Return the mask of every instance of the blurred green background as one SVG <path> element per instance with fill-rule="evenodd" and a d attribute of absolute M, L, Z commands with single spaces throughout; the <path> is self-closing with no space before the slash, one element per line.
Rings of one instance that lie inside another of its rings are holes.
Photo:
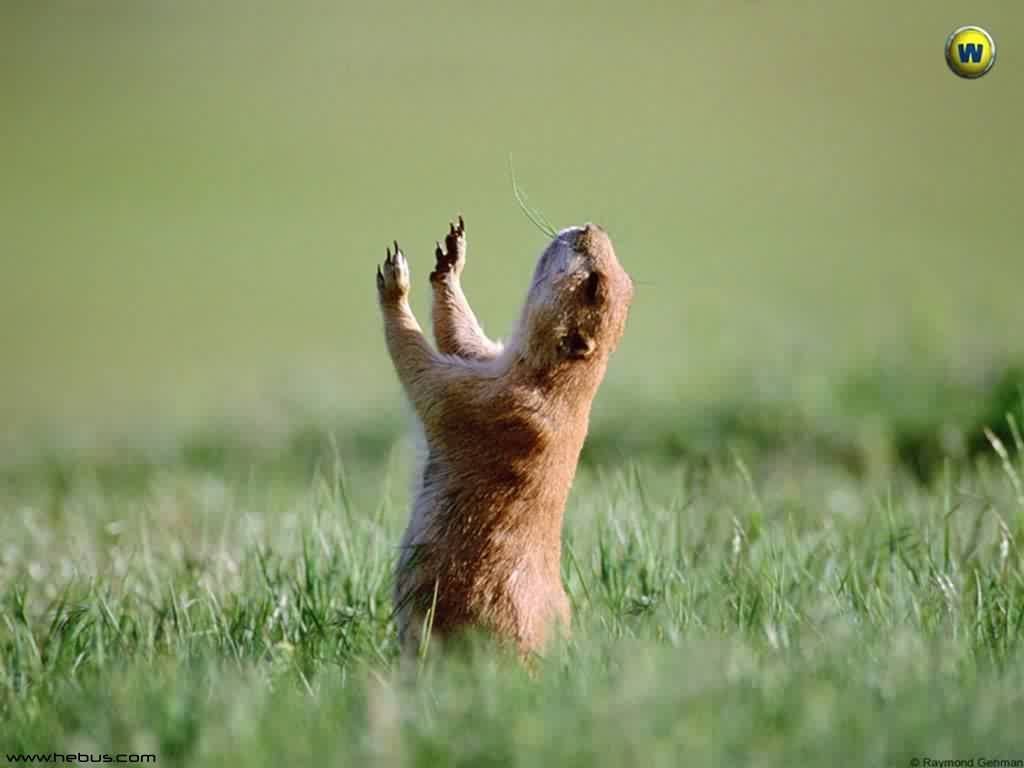
<path fill-rule="evenodd" d="M 739 375 L 785 387 L 795 378 L 892 358 L 961 369 L 1024 353 L 1024 264 L 1019 243 L 1024 78 L 1016 53 L 1024 39 L 1024 7 L 1014 2 L 813 3 L 781 2 L 422 4 L 2 0 L 0 20 L 0 426 L 3 432 L 145 429 L 226 414 L 257 420 L 295 405 L 309 411 L 398 409 L 397 386 L 381 341 L 372 274 L 388 242 L 398 237 L 410 257 L 415 279 L 414 309 L 429 322 L 427 280 L 433 244 L 455 212 L 465 213 L 471 238 L 466 290 L 492 336 L 508 332 L 543 240 L 514 204 L 508 172 L 509 155 L 532 202 L 558 227 L 593 219 L 611 229 L 623 262 L 640 284 L 627 334 L 598 404 L 598 417 L 636 400 L 654 404 L 707 395 Z M 999 59 L 989 76 L 971 83 L 952 76 L 941 58 L 945 35 L 964 22 L 989 27 L 999 44 Z"/>

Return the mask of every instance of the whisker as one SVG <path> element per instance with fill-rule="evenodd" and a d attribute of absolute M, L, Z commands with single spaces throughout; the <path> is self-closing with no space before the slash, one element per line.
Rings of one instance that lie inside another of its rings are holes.
<path fill-rule="evenodd" d="M 511 153 L 509 155 L 509 166 L 514 196 L 520 208 L 530 221 L 543 233 L 549 237 L 553 238 L 557 236 L 557 231 L 543 215 L 538 211 L 530 207 L 525 194 L 518 185 L 513 165 Z"/>

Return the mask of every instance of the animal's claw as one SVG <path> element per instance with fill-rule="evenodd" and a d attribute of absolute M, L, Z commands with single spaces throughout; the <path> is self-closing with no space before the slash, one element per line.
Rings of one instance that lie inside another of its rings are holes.
<path fill-rule="evenodd" d="M 409 288 L 409 273 L 407 261 L 401 251 L 397 241 L 394 241 L 394 253 L 390 247 L 386 248 L 386 257 L 382 265 L 377 266 L 377 285 L 381 301 L 395 301 L 407 296 Z"/>
<path fill-rule="evenodd" d="M 456 278 L 460 275 L 465 264 L 465 257 L 466 247 L 464 235 L 465 229 L 463 218 L 459 214 L 457 226 L 454 220 L 449 222 L 449 231 L 444 238 L 445 244 L 443 250 L 440 243 L 437 243 L 435 252 L 436 262 L 435 270 L 430 274 L 431 282 L 442 282 L 448 275 L 452 275 Z"/>

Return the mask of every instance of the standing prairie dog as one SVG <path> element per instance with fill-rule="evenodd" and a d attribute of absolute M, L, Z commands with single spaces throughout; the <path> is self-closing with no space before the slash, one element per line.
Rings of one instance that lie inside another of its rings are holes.
<path fill-rule="evenodd" d="M 537 263 L 518 325 L 505 345 L 486 338 L 460 286 L 466 251 L 465 227 L 461 216 L 436 252 L 436 266 L 430 277 L 433 290 L 433 323 L 438 352 L 430 347 L 409 305 L 409 267 L 396 241 L 376 275 L 388 351 L 426 441 L 422 467 L 416 474 L 410 522 L 403 538 L 396 575 L 395 602 L 400 643 L 407 651 L 417 648 L 428 616 L 432 633 L 443 636 L 466 626 L 480 627 L 513 644 L 522 656 L 541 651 L 553 632 L 569 630 L 570 606 L 560 578 L 561 532 L 564 509 L 587 430 L 591 404 L 623 330 L 633 293 L 632 281 L 620 265 L 606 231 L 592 224 L 562 230 L 546 247 Z"/>

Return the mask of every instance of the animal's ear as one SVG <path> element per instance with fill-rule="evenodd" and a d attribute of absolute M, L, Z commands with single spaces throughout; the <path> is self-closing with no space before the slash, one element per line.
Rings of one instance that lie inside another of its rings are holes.
<path fill-rule="evenodd" d="M 571 359 L 586 359 L 590 357 L 596 349 L 596 345 L 592 338 L 583 334 L 578 330 L 573 330 L 561 339 L 561 350 L 564 355 Z"/>

